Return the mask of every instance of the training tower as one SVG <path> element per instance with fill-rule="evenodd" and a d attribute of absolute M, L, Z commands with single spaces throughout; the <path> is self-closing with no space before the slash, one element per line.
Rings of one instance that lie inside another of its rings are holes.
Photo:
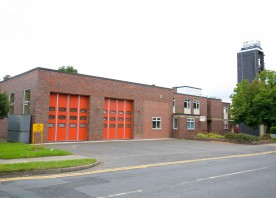
<path fill-rule="evenodd" d="M 237 53 L 237 77 L 238 83 L 246 79 L 252 82 L 252 80 L 257 79 L 260 72 L 264 70 L 264 54 L 260 41 L 256 40 L 250 40 L 252 41 L 248 41 L 244 42 L 240 52 Z M 263 126 L 260 126 L 259 129 L 254 129 L 242 123 L 240 124 L 239 125 L 239 131 L 245 133 L 258 136 L 263 134 L 264 132 Z"/>

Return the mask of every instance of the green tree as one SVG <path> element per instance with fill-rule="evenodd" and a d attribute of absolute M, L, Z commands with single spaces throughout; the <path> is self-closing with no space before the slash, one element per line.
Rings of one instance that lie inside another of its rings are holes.
<path fill-rule="evenodd" d="M 76 68 L 75 70 L 73 66 L 62 66 L 57 69 L 60 71 L 70 73 L 78 73 L 78 71 Z"/>
<path fill-rule="evenodd" d="M 231 112 L 233 116 L 234 123 L 240 123 L 242 122 L 251 127 L 256 128 L 262 124 L 268 127 L 268 131 L 271 126 L 276 125 L 276 71 L 270 71 L 266 70 L 266 71 L 261 72 L 259 76 L 259 80 L 254 80 L 250 83 L 247 79 L 237 84 L 236 88 L 234 89 L 234 93 L 230 96 L 232 99 Z"/>
<path fill-rule="evenodd" d="M 10 110 L 10 105 L 8 95 L 5 93 L 0 93 L 0 119 L 4 119 L 4 118 L 8 117 L 8 114 Z"/>
<path fill-rule="evenodd" d="M 10 78 L 12 77 L 9 75 L 5 75 L 3 78 L 4 81 L 9 79 Z"/>

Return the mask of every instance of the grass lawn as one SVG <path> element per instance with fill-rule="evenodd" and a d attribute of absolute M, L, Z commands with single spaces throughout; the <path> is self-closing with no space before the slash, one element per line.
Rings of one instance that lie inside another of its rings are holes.
<path fill-rule="evenodd" d="M 30 158 L 50 156 L 57 156 L 72 155 L 72 153 L 63 150 L 55 149 L 50 149 L 43 146 L 35 146 L 34 151 L 31 144 L 17 143 L 4 142 L 0 142 L 0 158 L 5 159 L 9 159 Z M 79 166 L 91 164 L 97 161 L 94 159 L 89 158 L 85 159 L 81 159 L 56 161 L 54 161 L 32 162 L 20 163 L 0 164 L 0 173 L 5 173 L 23 171 L 41 170 L 46 169 L 62 168 Z"/>
<path fill-rule="evenodd" d="M 29 158 L 41 157 L 50 156 L 58 156 L 71 155 L 71 153 L 67 151 L 55 149 L 50 149 L 43 146 L 35 146 L 35 150 L 34 151 L 31 144 L 17 143 L 4 142 L 0 142 L 0 158 L 6 159 L 10 159 Z"/>
<path fill-rule="evenodd" d="M 94 159 L 77 159 L 75 160 L 67 160 L 59 161 L 39 162 L 32 162 L 24 163 L 4 164 L 0 164 L 0 173 L 5 173 L 23 171 L 41 170 L 45 169 L 62 168 L 78 166 L 82 165 L 86 165 L 91 164 L 96 162 L 96 160 Z"/>

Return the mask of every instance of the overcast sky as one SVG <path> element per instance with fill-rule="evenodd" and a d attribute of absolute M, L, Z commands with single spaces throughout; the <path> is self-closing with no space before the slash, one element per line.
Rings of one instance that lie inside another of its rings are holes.
<path fill-rule="evenodd" d="M 0 78 L 7 74 L 13 76 L 38 67 L 57 69 L 61 66 L 71 65 L 83 74 L 122 80 L 171 88 L 175 86 L 190 86 L 202 88 L 204 96 L 215 97 L 228 101 L 237 80 L 237 53 L 241 48 L 244 41 L 256 39 L 260 41 L 265 54 L 265 63 L 266 69 L 276 69 L 276 0 L 230 0 L 195 0 L 191 1 L 181 0 L 0 0 Z"/>

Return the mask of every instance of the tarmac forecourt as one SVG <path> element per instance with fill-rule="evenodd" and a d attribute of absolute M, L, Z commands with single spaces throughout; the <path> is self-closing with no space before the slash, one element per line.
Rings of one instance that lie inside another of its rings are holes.
<path fill-rule="evenodd" d="M 165 166 L 181 164 L 192 163 L 207 161 L 218 160 L 228 159 L 235 158 L 240 158 L 256 156 L 272 154 L 276 154 L 276 150 L 271 151 L 261 152 L 256 153 L 246 154 L 242 154 L 230 155 L 218 157 L 214 157 L 202 158 L 187 160 L 170 162 L 158 163 L 141 165 L 135 166 L 112 168 L 107 169 L 82 172 L 74 172 L 57 174 L 47 175 L 41 175 L 25 177 L 20 177 L 4 178 L 0 178 L 0 182 L 14 181 L 19 180 L 24 180 L 43 179 L 60 178 L 65 177 L 69 177 L 85 175 L 103 173 L 121 171 L 129 170 L 142 169 L 150 168 L 154 167 Z"/>

